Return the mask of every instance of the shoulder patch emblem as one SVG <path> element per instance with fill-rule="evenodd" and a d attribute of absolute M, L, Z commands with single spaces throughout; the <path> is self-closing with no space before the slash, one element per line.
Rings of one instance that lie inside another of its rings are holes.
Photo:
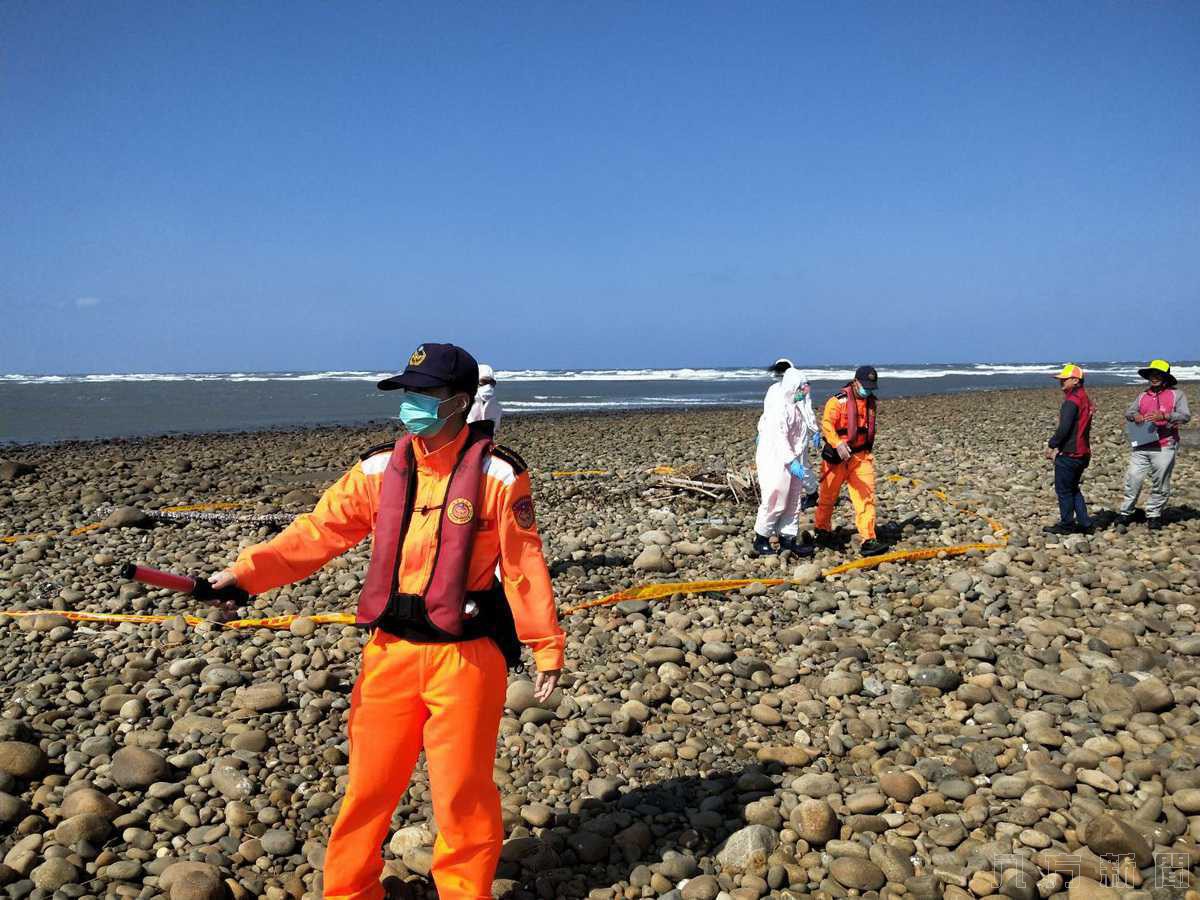
<path fill-rule="evenodd" d="M 519 527 L 527 530 L 533 527 L 535 520 L 535 515 L 533 502 L 531 496 L 525 496 L 516 501 L 512 507 L 514 516 Z"/>
<path fill-rule="evenodd" d="M 450 503 L 447 513 L 447 517 L 453 524 L 460 525 L 464 525 L 468 523 L 472 520 L 474 512 L 472 503 L 465 498 L 457 498 Z"/>

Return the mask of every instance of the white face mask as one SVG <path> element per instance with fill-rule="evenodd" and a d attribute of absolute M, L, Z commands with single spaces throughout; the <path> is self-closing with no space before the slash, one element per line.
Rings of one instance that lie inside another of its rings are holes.
<path fill-rule="evenodd" d="M 477 397 L 481 398 L 486 401 L 487 400 L 494 396 L 495 388 L 493 385 L 480 385 L 477 390 Z"/>

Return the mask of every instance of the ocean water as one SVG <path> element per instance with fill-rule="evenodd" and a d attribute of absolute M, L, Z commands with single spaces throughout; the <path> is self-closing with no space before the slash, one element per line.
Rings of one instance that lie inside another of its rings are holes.
<path fill-rule="evenodd" d="M 232 431 L 383 421 L 396 414 L 399 402 L 397 394 L 376 391 L 374 383 L 392 372 L 331 371 L 323 372 L 207 373 L 131 373 L 40 375 L 0 374 L 0 445 L 182 433 Z M 499 371 L 497 393 L 506 414 L 564 413 L 640 409 L 758 405 L 771 380 L 761 368 L 730 368 L 543 370 Z M 1056 364 L 939 364 L 879 367 L 881 398 L 978 390 L 1049 387 Z M 1091 385 L 1138 384 L 1138 362 L 1082 363 Z M 808 370 L 818 402 L 852 378 L 853 367 L 816 367 Z M 1200 379 L 1200 362 L 1175 365 L 1173 371 L 1181 381 Z"/>

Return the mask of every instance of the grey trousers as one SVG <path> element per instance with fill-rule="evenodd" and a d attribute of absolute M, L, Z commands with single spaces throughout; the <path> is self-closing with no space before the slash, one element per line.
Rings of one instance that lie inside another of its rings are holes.
<path fill-rule="evenodd" d="M 1167 503 L 1171 492 L 1171 479 L 1176 456 L 1176 448 L 1161 448 L 1153 451 L 1134 450 L 1126 473 L 1124 501 L 1121 510 L 1121 514 L 1131 514 L 1134 510 L 1145 479 L 1149 476 L 1152 486 L 1150 496 L 1146 504 L 1146 514 L 1149 519 L 1159 517 Z"/>

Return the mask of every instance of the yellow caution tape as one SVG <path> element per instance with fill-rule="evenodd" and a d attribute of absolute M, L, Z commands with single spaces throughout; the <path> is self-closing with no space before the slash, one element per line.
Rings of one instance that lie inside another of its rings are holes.
<path fill-rule="evenodd" d="M 833 567 L 821 573 L 823 578 L 834 576 L 857 570 L 872 568 L 891 562 L 927 560 L 944 556 L 958 556 L 974 551 L 993 551 L 1004 545 L 997 543 L 973 543 L 969 544 L 924 548 L 915 550 L 897 551 L 847 562 Z"/>
<path fill-rule="evenodd" d="M 749 578 L 657 583 L 642 585 L 569 607 L 562 611 L 562 615 L 572 615 L 586 610 L 630 600 L 656 600 L 682 593 L 725 593 L 759 583 L 769 587 L 799 583 L 791 578 Z M 964 509 L 986 521 L 997 539 L 997 543 L 976 542 L 967 544 L 894 551 L 885 554 L 849 561 L 822 571 L 819 577 L 828 578 L 854 571 L 874 568 L 891 562 L 914 561 L 963 555 L 975 551 L 989 552 L 1007 544 L 1007 529 L 999 522 L 973 509 Z M 0 616 L 23 617 L 47 614 L 58 615 L 73 621 L 149 623 L 160 623 L 176 619 L 181 616 L 94 613 L 70 611 L 41 610 L 37 611 L 0 611 Z M 245 619 L 215 624 L 228 629 L 266 628 L 279 630 L 287 628 L 301 616 L 291 614 L 269 618 Z M 162 512 L 181 512 L 237 508 L 246 504 L 230 503 L 208 503 L 166 508 Z M 355 617 L 347 612 L 307 616 L 316 624 L 355 624 Z M 612 474 L 604 470 L 579 470 L 572 472 L 552 472 L 553 477 Z M 894 474 L 885 476 L 891 482 L 907 482 L 916 488 L 923 484 L 922 480 Z M 0 537 L 3 542 L 30 540 L 49 535 L 32 534 Z M 183 615 L 183 620 L 192 626 L 210 621 L 199 617 Z M 930 492 L 943 502 L 952 503 L 946 491 L 935 489 Z M 672 474 L 675 470 L 669 466 L 660 466 L 650 471 L 656 474 Z M 100 526 L 90 525 L 75 530 L 72 534 L 82 533 Z"/>
<path fill-rule="evenodd" d="M 267 618 L 237 620 L 226 622 L 212 622 L 200 617 L 179 614 L 171 615 L 97 613 L 76 611 L 36 610 L 32 611 L 0 611 L 0 615 L 17 618 L 44 615 L 60 616 L 71 621 L 147 624 L 163 623 L 181 618 L 189 625 L 212 624 L 229 629 L 265 628 L 279 630 L 288 628 L 295 620 L 306 617 L 294 614 Z M 317 624 L 355 624 L 355 616 L 347 613 L 319 614 L 307 617 Z"/>
<path fill-rule="evenodd" d="M 679 593 L 723 593 L 739 589 L 755 583 L 760 583 L 769 586 L 791 583 L 792 579 L 768 578 L 756 579 L 732 579 L 684 582 L 654 583 L 631 588 L 605 597 L 581 603 L 563 610 L 563 615 L 572 615 L 585 610 L 630 600 L 650 600 L 661 599 Z"/>
<path fill-rule="evenodd" d="M 317 614 L 305 617 L 293 614 L 268 618 L 256 619 L 246 619 L 223 623 L 224 627 L 237 629 L 242 628 L 286 629 L 295 621 L 300 618 L 308 618 L 317 624 L 335 624 L 352 625 L 356 623 L 356 618 L 353 614 L 345 613 L 332 613 L 328 614 Z"/>
<path fill-rule="evenodd" d="M 663 583 L 644 585 L 572 606 L 563 611 L 563 615 L 572 615 L 585 610 L 614 604 L 627 600 L 650 600 L 661 599 L 679 593 L 723 593 L 743 588 L 754 583 L 770 586 L 799 583 L 793 579 L 759 578 Z M 990 552 L 1007 544 L 1007 529 L 999 522 L 972 509 L 966 511 L 985 519 L 997 539 L 996 543 L 975 542 L 966 544 L 896 551 L 846 562 L 822 571 L 819 576 L 824 579 L 854 571 L 869 569 L 893 562 L 914 561 L 963 555 L 975 551 Z M 917 487 L 923 484 L 921 480 L 899 475 L 887 475 L 887 480 L 894 482 L 907 482 Z M 948 503 L 952 502 L 944 490 L 930 491 L 935 497 Z"/>

